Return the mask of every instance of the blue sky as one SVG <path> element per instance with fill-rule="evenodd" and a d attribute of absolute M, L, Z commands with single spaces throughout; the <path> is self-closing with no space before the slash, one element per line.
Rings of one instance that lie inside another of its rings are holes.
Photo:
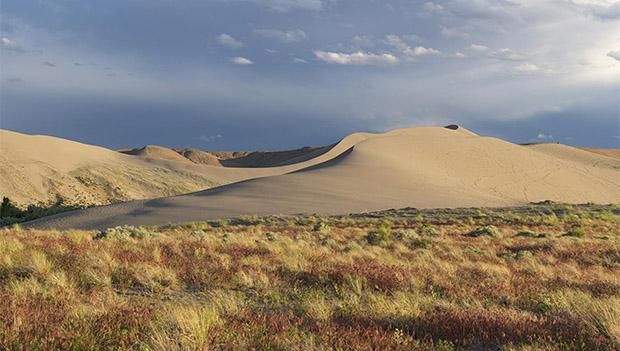
<path fill-rule="evenodd" d="M 608 147 L 620 147 L 620 1 L 592 0 L 515 1 L 503 0 L 442 1 L 382 0 L 113 0 L 101 1 L 69 0 L 3 0 L 0 9 L 0 127 L 27 133 L 49 134 L 113 148 L 151 144 L 198 147 L 204 149 L 278 149 L 330 143 L 353 131 L 383 131 L 399 127 L 458 123 L 481 134 L 497 136 L 517 142 L 556 141 L 569 144 Z"/>

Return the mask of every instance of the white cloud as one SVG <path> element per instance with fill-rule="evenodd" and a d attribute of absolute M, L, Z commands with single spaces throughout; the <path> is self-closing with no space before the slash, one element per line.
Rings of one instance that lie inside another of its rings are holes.
<path fill-rule="evenodd" d="M 607 56 L 614 59 L 618 61 L 620 61 L 620 50 L 616 50 L 618 51 L 611 51 L 607 53 Z"/>
<path fill-rule="evenodd" d="M 219 35 L 217 39 L 218 42 L 222 45 L 231 48 L 235 49 L 243 47 L 244 45 L 242 42 L 227 34 L 223 33 L 223 34 Z"/>
<path fill-rule="evenodd" d="M 1 38 L 0 39 L 0 46 L 2 49 L 14 51 L 19 52 L 23 52 L 24 50 L 14 41 L 8 38 L 4 37 L 3 37 Z"/>
<path fill-rule="evenodd" d="M 497 50 L 491 51 L 487 46 L 479 44 L 471 44 L 469 48 L 472 51 L 480 53 L 486 53 L 487 57 L 499 60 L 508 61 L 522 61 L 528 58 L 527 56 L 521 53 L 516 52 L 509 48 L 505 48 Z"/>
<path fill-rule="evenodd" d="M 283 31 L 275 29 L 259 29 L 254 31 L 255 34 L 263 37 L 277 40 L 283 43 L 292 43 L 300 41 L 306 39 L 306 33 L 299 29 L 291 30 L 287 31 Z"/>
<path fill-rule="evenodd" d="M 415 56 L 430 55 L 435 55 L 440 54 L 440 51 L 433 48 L 428 48 L 420 46 L 418 46 L 413 49 L 413 52 Z"/>
<path fill-rule="evenodd" d="M 438 54 L 441 52 L 433 48 L 427 48 L 422 46 L 418 46 L 414 48 L 410 47 L 405 41 L 401 39 L 398 35 L 391 34 L 386 36 L 385 42 L 398 50 L 405 55 L 410 57 L 414 56 L 433 55 Z"/>
<path fill-rule="evenodd" d="M 306 64 L 307 62 L 307 61 L 301 58 L 295 57 L 293 60 L 294 63 Z"/>
<path fill-rule="evenodd" d="M 460 58 L 461 59 L 469 57 L 465 54 L 461 52 L 456 52 L 455 55 L 456 58 Z"/>
<path fill-rule="evenodd" d="M 0 38 L 0 45 L 4 46 L 6 47 L 15 45 L 15 43 L 11 40 L 5 37 L 1 37 L 3 38 Z"/>
<path fill-rule="evenodd" d="M 197 138 L 205 142 L 211 142 L 224 137 L 220 134 L 215 134 L 217 135 L 211 135 L 209 136 L 205 135 L 201 135 Z"/>
<path fill-rule="evenodd" d="M 293 10 L 313 10 L 315 11 L 323 9 L 323 0 L 249 0 L 251 1 L 265 7 L 278 12 L 287 12 Z"/>
<path fill-rule="evenodd" d="M 480 52 L 487 51 L 490 49 L 486 46 L 479 44 L 471 44 L 470 47 L 471 50 Z"/>
<path fill-rule="evenodd" d="M 540 70 L 540 66 L 539 68 L 537 65 L 530 63 L 524 63 L 515 67 L 515 70 L 519 72 L 528 73 L 532 73 Z"/>
<path fill-rule="evenodd" d="M 252 61 L 246 58 L 242 57 L 236 57 L 231 60 L 234 64 L 241 65 L 252 65 L 253 63 Z"/>
<path fill-rule="evenodd" d="M 465 39 L 469 37 L 469 33 L 459 30 L 455 28 L 451 28 L 443 26 L 440 26 L 441 30 L 441 34 L 445 37 L 450 38 L 460 38 Z"/>
<path fill-rule="evenodd" d="M 381 54 L 367 53 L 360 51 L 350 54 L 334 52 L 326 52 L 321 50 L 317 50 L 313 52 L 319 60 L 332 64 L 351 65 L 390 65 L 398 63 L 398 58 L 391 54 L 385 53 Z"/>
<path fill-rule="evenodd" d="M 508 48 L 504 48 L 496 51 L 491 52 L 488 56 L 499 60 L 512 61 L 521 61 L 526 59 L 526 56 L 522 54 L 516 52 Z"/>
<path fill-rule="evenodd" d="M 543 140 L 548 141 L 555 139 L 554 138 L 552 135 L 541 133 L 539 133 L 537 136 L 538 141 L 539 140 Z"/>

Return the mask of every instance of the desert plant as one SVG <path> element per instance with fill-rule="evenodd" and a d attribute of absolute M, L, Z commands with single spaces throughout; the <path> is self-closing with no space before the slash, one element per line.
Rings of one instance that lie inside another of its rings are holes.
<path fill-rule="evenodd" d="M 92 239 L 99 240 L 103 239 L 114 240 L 141 239 L 149 238 L 155 234 L 146 228 L 141 226 L 137 227 L 125 225 L 106 229 L 97 233 Z"/>
<path fill-rule="evenodd" d="M 392 233 L 390 229 L 386 226 L 382 226 L 374 230 L 369 231 L 364 237 L 367 242 L 372 245 L 386 245 L 391 241 L 392 237 Z"/>
<path fill-rule="evenodd" d="M 399 229 L 392 231 L 392 237 L 396 240 L 408 241 L 419 237 L 418 233 L 413 229 Z"/>
<path fill-rule="evenodd" d="M 561 235 L 564 237 L 570 237 L 581 238 L 585 237 L 585 231 L 580 227 L 574 227 Z"/>
<path fill-rule="evenodd" d="M 499 237 L 499 230 L 494 226 L 490 225 L 488 226 L 480 227 L 473 230 L 467 233 L 466 235 L 472 237 L 484 237 L 482 236 L 491 237 Z"/>
<path fill-rule="evenodd" d="M 424 224 L 418 228 L 417 231 L 419 234 L 428 235 L 437 235 L 437 229 L 433 226 L 429 224 Z"/>
<path fill-rule="evenodd" d="M 519 231 L 516 236 L 519 237 L 538 238 L 546 238 L 550 236 L 549 233 L 540 233 L 534 232 L 527 230 L 522 230 L 524 231 Z"/>
<path fill-rule="evenodd" d="M 318 220 L 313 226 L 312 230 L 315 232 L 325 232 L 329 230 L 329 225 L 323 221 L 322 220 Z"/>

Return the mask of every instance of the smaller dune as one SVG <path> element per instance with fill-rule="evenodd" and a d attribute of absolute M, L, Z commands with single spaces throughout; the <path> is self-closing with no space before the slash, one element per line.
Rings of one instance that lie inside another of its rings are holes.
<path fill-rule="evenodd" d="M 185 157 L 174 150 L 164 147 L 153 145 L 148 145 L 141 148 L 131 149 L 127 149 L 119 150 L 119 152 L 130 155 L 171 161 L 184 162 L 186 163 L 191 161 Z"/>
<path fill-rule="evenodd" d="M 180 155 L 193 163 L 214 166 L 223 166 L 219 158 L 211 153 L 197 149 L 193 148 L 187 148 L 185 149 L 175 149 L 174 151 Z"/>

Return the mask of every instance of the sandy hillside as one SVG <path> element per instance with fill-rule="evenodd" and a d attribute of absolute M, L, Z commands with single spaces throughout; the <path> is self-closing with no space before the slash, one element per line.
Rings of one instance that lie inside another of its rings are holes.
<path fill-rule="evenodd" d="M 620 160 L 565 146 L 520 146 L 499 139 L 478 136 L 462 128 L 455 130 L 431 127 L 402 129 L 378 135 L 358 134 L 348 137 L 326 154 L 340 152 L 338 156 L 295 172 L 245 181 L 186 195 L 143 201 L 137 201 L 67 213 L 36 221 L 29 224 L 39 227 L 70 228 L 101 228 L 123 224 L 146 225 L 210 219 L 248 214 L 285 214 L 308 213 L 336 214 L 412 206 L 421 208 L 519 205 L 534 201 L 550 200 L 573 203 L 595 202 L 600 203 L 620 203 Z"/>
<path fill-rule="evenodd" d="M 219 164 L 213 164 L 194 162 L 170 149 L 154 146 L 148 146 L 136 151 L 137 156 L 124 154 L 104 148 L 80 143 L 54 137 L 28 135 L 0 129 L 0 195 L 9 197 L 18 204 L 23 205 L 38 203 L 48 204 L 63 199 L 66 203 L 87 205 L 96 204 L 106 204 L 122 201 L 152 198 L 182 194 L 249 179 L 260 177 L 278 175 L 304 168 L 336 156 L 370 134 L 354 134 L 344 139 L 316 157 L 299 158 L 298 163 L 277 167 L 245 168 L 237 167 L 223 167 Z"/>

